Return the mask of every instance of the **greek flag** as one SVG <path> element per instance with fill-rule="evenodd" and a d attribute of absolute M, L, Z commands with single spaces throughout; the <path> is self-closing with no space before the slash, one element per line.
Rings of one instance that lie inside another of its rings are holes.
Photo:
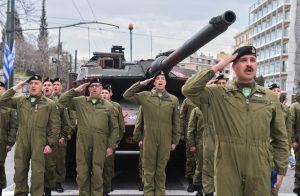
<path fill-rule="evenodd" d="M 5 41 L 4 51 L 4 55 L 3 64 L 4 64 L 3 69 L 3 81 L 7 86 L 7 82 L 9 81 L 9 78 L 14 69 L 15 50 L 15 42 L 13 45 L 12 51 L 11 53 L 8 45 Z"/>

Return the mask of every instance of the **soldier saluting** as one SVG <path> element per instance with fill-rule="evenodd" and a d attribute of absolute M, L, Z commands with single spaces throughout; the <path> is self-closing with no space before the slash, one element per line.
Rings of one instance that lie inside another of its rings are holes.
<path fill-rule="evenodd" d="M 143 109 L 144 125 L 143 154 L 142 161 L 143 161 L 144 181 L 144 196 L 157 195 L 161 196 L 165 195 L 165 168 L 169 159 L 170 151 L 174 150 L 179 141 L 180 135 L 179 128 L 179 101 L 176 97 L 168 93 L 165 89 L 167 82 L 167 76 L 163 71 L 156 73 L 154 78 L 149 79 L 133 84 L 123 95 L 125 99 L 136 103 L 142 106 Z M 150 91 L 138 92 L 142 87 L 150 83 L 152 80 L 154 81 L 155 91 L 151 92 Z"/>
<path fill-rule="evenodd" d="M 57 140 L 60 127 L 60 120 L 58 111 L 55 102 L 42 95 L 42 86 L 41 76 L 37 75 L 34 75 L 26 81 L 22 81 L 4 93 L 0 98 L 0 105 L 13 108 L 17 110 L 18 120 L 18 135 L 16 139 L 16 146 L 14 159 L 15 163 L 15 169 L 14 182 L 16 186 L 14 194 L 15 196 L 24 195 L 28 195 L 29 191 L 28 182 L 28 174 L 30 162 L 31 162 L 31 182 L 30 195 L 43 195 L 44 191 L 45 154 L 48 154 L 52 152 L 52 148 Z M 14 96 L 17 90 L 23 87 L 26 83 L 28 82 L 29 95 Z"/>
<path fill-rule="evenodd" d="M 76 180 L 79 187 L 79 196 L 103 196 L 103 177 L 102 179 L 105 157 L 112 155 L 114 148 L 119 136 L 119 129 L 114 106 L 108 101 L 104 100 L 101 96 L 102 84 L 99 78 L 93 78 L 89 83 L 85 83 L 62 94 L 59 100 L 60 103 L 71 110 L 75 110 L 78 122 L 78 126 L 76 146 L 76 166 L 77 176 Z M 87 86 L 90 94 L 89 96 L 79 96 L 79 93 L 86 89 Z"/>
<path fill-rule="evenodd" d="M 274 161 L 278 176 L 274 188 L 279 189 L 287 169 L 288 161 L 288 143 L 286 130 L 280 103 L 276 95 L 255 83 L 254 78 L 256 74 L 257 65 L 256 60 L 256 49 L 251 46 L 245 46 L 236 50 L 233 55 L 226 60 L 214 65 L 211 69 L 205 70 L 197 74 L 188 80 L 182 89 L 183 94 L 198 106 L 201 104 L 209 104 L 211 109 L 217 136 L 216 141 L 215 171 L 216 181 L 216 193 L 225 196 L 237 195 L 241 196 L 254 195 L 271 195 L 271 173 L 273 161 Z M 206 83 L 214 76 L 216 72 L 222 71 L 230 61 L 233 61 L 232 67 L 236 75 L 236 81 L 224 86 L 206 86 Z M 274 150 L 273 158 L 270 149 L 270 139 L 272 138 L 271 144 Z"/>

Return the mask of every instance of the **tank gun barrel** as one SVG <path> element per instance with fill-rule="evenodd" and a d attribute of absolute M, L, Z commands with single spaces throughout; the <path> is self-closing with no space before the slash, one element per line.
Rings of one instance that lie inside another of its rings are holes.
<path fill-rule="evenodd" d="M 222 33 L 225 32 L 230 25 L 236 21 L 236 14 L 232 11 L 227 11 L 220 15 L 212 18 L 206 26 L 204 27 L 196 34 L 188 40 L 180 47 L 173 52 L 168 56 L 161 56 L 155 59 L 147 73 L 147 77 L 152 77 L 155 73 L 159 71 L 163 71 L 169 73 L 173 67 L 203 46 Z"/>

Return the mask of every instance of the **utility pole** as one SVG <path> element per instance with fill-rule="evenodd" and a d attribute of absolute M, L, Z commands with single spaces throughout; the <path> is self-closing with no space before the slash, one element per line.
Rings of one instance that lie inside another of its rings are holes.
<path fill-rule="evenodd" d="M 60 41 L 61 31 L 61 27 L 59 27 L 59 33 L 58 40 L 57 55 L 57 62 L 56 66 L 57 64 L 56 71 L 56 77 L 59 77 L 58 71 L 59 73 L 58 68 L 60 64 L 60 50 L 61 46 Z"/>
<path fill-rule="evenodd" d="M 74 65 L 75 63 L 75 68 L 74 72 L 77 73 L 77 50 L 75 50 L 75 60 Z"/>
<path fill-rule="evenodd" d="M 69 55 L 70 59 L 69 72 L 72 72 L 72 55 L 71 54 Z"/>
<path fill-rule="evenodd" d="M 7 13 L 6 30 L 6 34 L 7 42 L 11 53 L 12 51 L 13 46 L 14 42 L 14 31 L 13 31 L 15 27 L 15 14 L 14 16 L 15 10 L 15 0 L 8 0 L 7 3 Z M 14 84 L 14 71 L 13 69 L 9 77 L 9 81 L 6 85 L 7 89 L 12 87 Z"/>
<path fill-rule="evenodd" d="M 130 60 L 132 63 L 132 36 L 133 24 L 130 23 L 128 26 L 128 28 L 130 31 Z"/>

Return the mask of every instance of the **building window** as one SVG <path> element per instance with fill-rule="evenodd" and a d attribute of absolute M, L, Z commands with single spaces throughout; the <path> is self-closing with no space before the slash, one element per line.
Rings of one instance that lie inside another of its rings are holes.
<path fill-rule="evenodd" d="M 278 60 L 275 64 L 275 73 L 278 73 L 280 69 L 280 62 Z"/>
<path fill-rule="evenodd" d="M 282 91 L 286 91 L 286 79 L 282 79 L 281 84 L 281 89 Z"/>
<path fill-rule="evenodd" d="M 282 67 L 281 71 L 283 72 L 287 72 L 288 64 L 288 62 L 286 61 L 282 61 Z"/>

